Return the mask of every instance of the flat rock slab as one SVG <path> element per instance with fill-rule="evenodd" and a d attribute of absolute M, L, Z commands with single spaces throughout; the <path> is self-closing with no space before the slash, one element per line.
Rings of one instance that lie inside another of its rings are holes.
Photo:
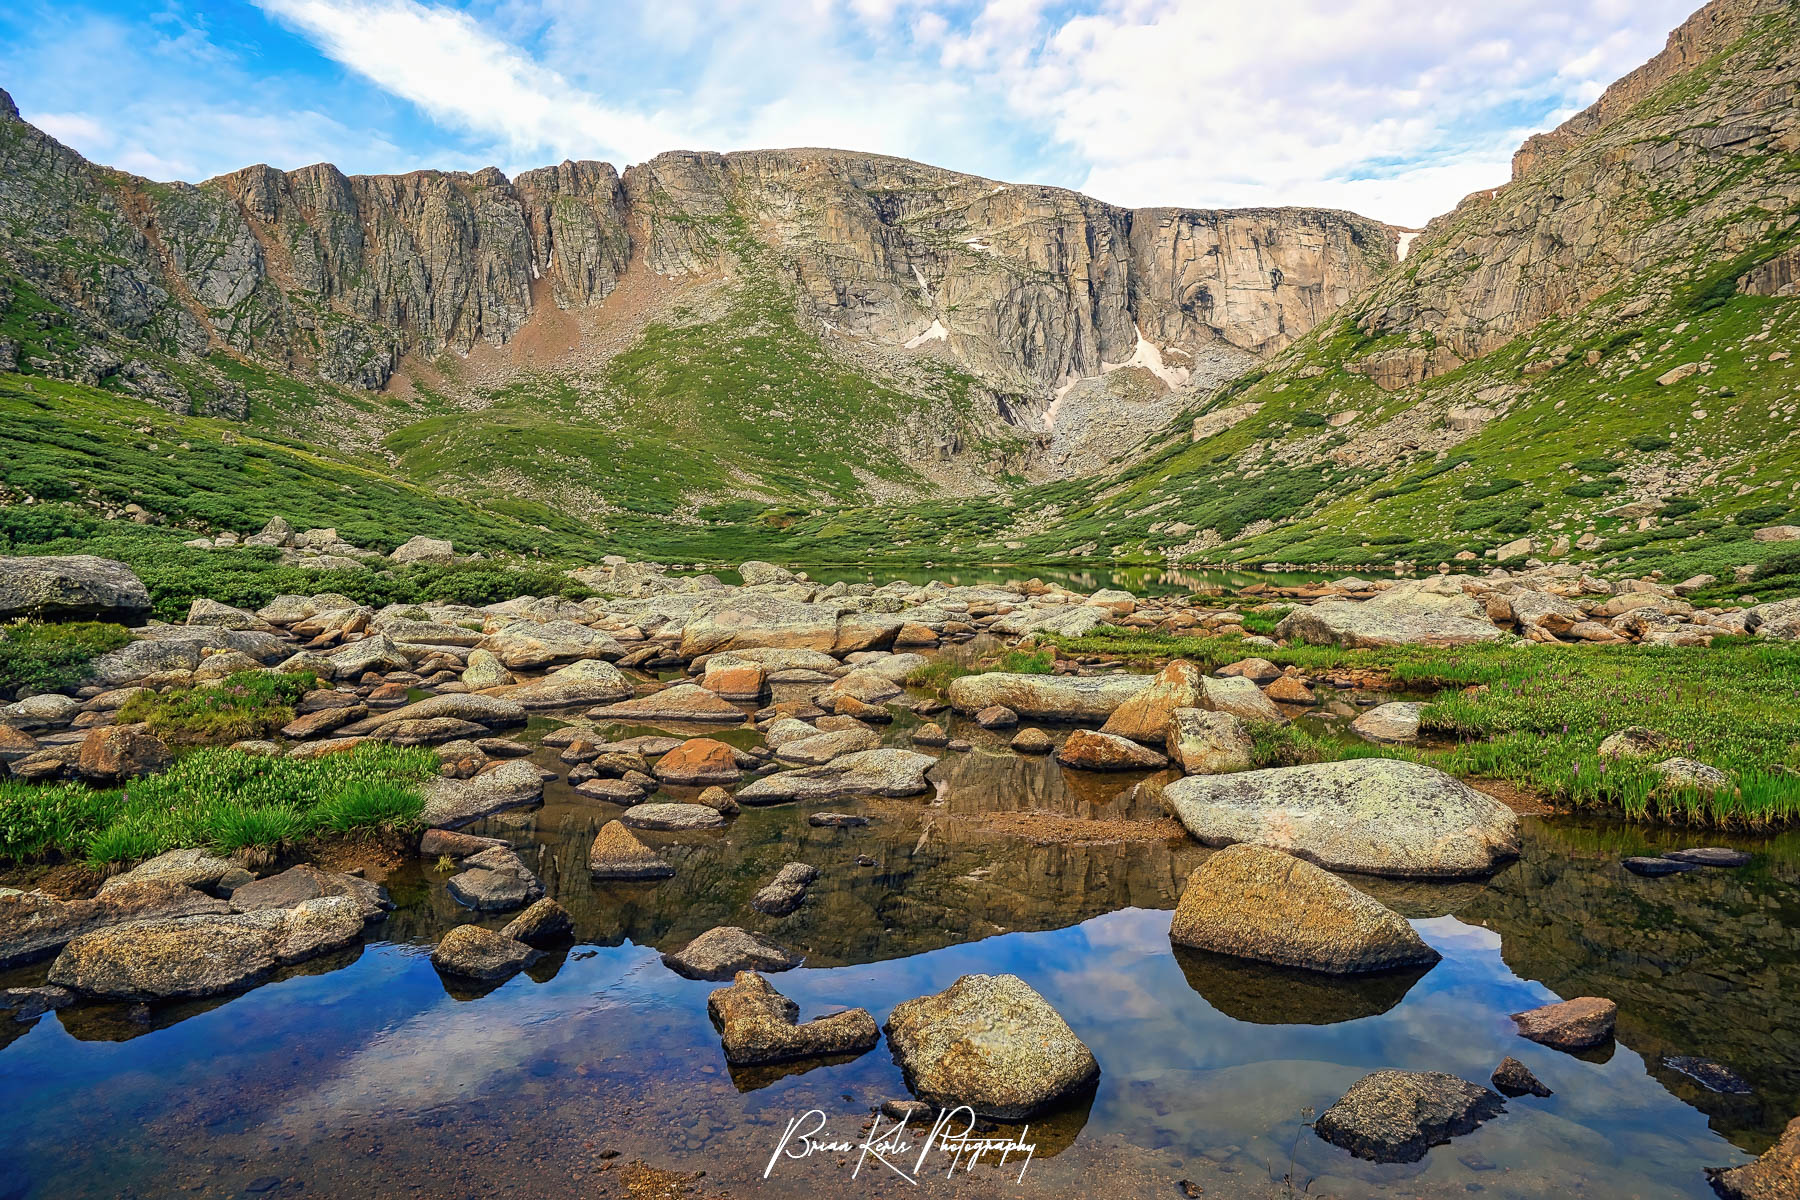
<path fill-rule="evenodd" d="M 1400 915 L 1322 869 L 1278 850 L 1242 843 L 1221 850 L 1190 875 L 1172 920 L 1170 938 L 1176 943 L 1231 956 L 1333 974 L 1351 974 L 1433 964 L 1440 957 Z"/>
<path fill-rule="evenodd" d="M 216 857 L 202 849 L 184 848 L 165 852 L 103 882 L 97 894 L 102 897 L 140 883 L 157 882 L 181 885 L 220 895 L 229 894 L 233 889 L 250 883 L 254 876 L 234 863 Z"/>
<path fill-rule="evenodd" d="M 933 790 L 925 774 L 938 761 L 931 756 L 912 751 L 891 748 L 862 751 L 845 755 L 821 766 L 799 768 L 755 780 L 738 791 L 736 798 L 742 804 L 766 804 L 797 800 L 827 800 L 864 794 L 899 798 Z"/>
<path fill-rule="evenodd" d="M 1463 878 L 1483 876 L 1519 852 L 1518 820 L 1509 808 L 1440 771 L 1400 760 L 1366 759 L 1208 776 L 1188 776 L 1163 788 L 1164 802 L 1193 836 L 1211 846 L 1253 842 L 1281 849 L 1325 868 L 1400 878 Z"/>
<path fill-rule="evenodd" d="M 1121 705 L 1152 685 L 1153 675 L 1062 676 L 992 672 L 952 679 L 947 692 L 949 703 L 959 712 L 974 713 L 991 706 L 1003 706 L 1021 717 L 1099 723 L 1106 721 Z"/>
<path fill-rule="evenodd" d="M 779 972 L 801 965 L 802 957 L 739 927 L 717 927 L 700 935 L 680 951 L 665 953 L 661 960 L 671 969 L 688 978 L 708 980 L 731 980 L 739 971 Z"/>
<path fill-rule="evenodd" d="M 153 879 L 114 887 L 91 899 L 63 901 L 39 892 L 0 896 L 0 967 L 16 966 L 54 955 L 75 938 L 126 923 L 230 913 L 230 903 L 178 882 Z"/>
<path fill-rule="evenodd" d="M 306 901 L 326 896 L 346 896 L 357 902 L 366 921 L 378 918 L 395 907 L 381 886 L 364 878 L 323 870 L 310 864 L 300 864 L 276 875 L 248 882 L 236 887 L 230 894 L 231 908 L 240 912 L 290 908 Z"/>
<path fill-rule="evenodd" d="M 1431 1147 L 1470 1132 L 1505 1110 L 1505 1100 L 1493 1091 L 1445 1073 L 1378 1070 L 1362 1078 L 1314 1122 L 1315 1133 L 1359 1158 L 1386 1163 L 1414 1162 L 1423 1158 Z"/>
<path fill-rule="evenodd" d="M 1581 1050 L 1612 1042 L 1618 1006 L 1613 1001 L 1595 997 L 1581 997 L 1514 1014 L 1512 1018 L 1521 1036 L 1552 1048 L 1569 1051 Z"/>
<path fill-rule="evenodd" d="M 1276 626 L 1276 637 L 1284 641 L 1355 648 L 1376 648 L 1400 645 L 1420 645 L 1444 647 L 1503 641 L 1508 635 L 1488 621 L 1438 612 L 1408 610 L 1347 601 L 1326 601 L 1292 611 Z"/>
<path fill-rule="evenodd" d="M 1736 868 L 1750 865 L 1753 855 L 1744 851 L 1723 847 L 1700 847 L 1673 851 L 1663 855 L 1665 859 L 1691 865 L 1720 868 Z"/>
<path fill-rule="evenodd" d="M 1622 864 L 1626 870 L 1641 876 L 1658 877 L 1689 872 L 1700 869 L 1698 864 L 1680 861 L 1665 857 L 1635 856 L 1622 859 Z"/>
<path fill-rule="evenodd" d="M 690 722 L 736 724 L 744 722 L 746 718 L 743 711 L 710 691 L 693 684 L 679 684 L 642 697 L 594 709 L 586 714 L 591 720 L 637 722 L 664 720 Z"/>
<path fill-rule="evenodd" d="M 946 1110 L 967 1104 L 979 1115 L 1004 1120 L 1023 1120 L 1085 1091 L 1096 1083 L 1101 1069 L 1090 1050 L 1045 999 L 1016 975 L 964 975 L 943 992 L 906 1001 L 894 1007 L 885 1028 L 890 1046 L 910 1089 L 921 1099 Z"/>
<path fill-rule="evenodd" d="M 467 780 L 439 778 L 427 783 L 422 821 L 429 826 L 451 828 L 470 823 L 505 809 L 538 803 L 542 800 L 543 780 L 537 767 L 527 760 L 510 760 Z"/>
<path fill-rule="evenodd" d="M 51 966 L 50 981 L 84 994 L 133 1001 L 146 1001 L 201 997 L 235 991 L 260 981 L 277 968 L 352 943 L 362 936 L 365 923 L 360 905 L 349 897 L 331 896 L 305 901 L 295 907 L 238 914 L 137 922 L 96 931 L 70 941 Z"/>
<path fill-rule="evenodd" d="M 881 735 L 872 729 L 862 728 L 823 732 L 786 742 L 776 750 L 776 758 L 784 764 L 807 766 L 824 765 L 848 754 L 881 748 Z"/>
<path fill-rule="evenodd" d="M 707 1003 L 709 1015 L 720 1032 L 727 1062 L 736 1065 L 752 1065 L 834 1055 L 859 1055 L 873 1048 L 879 1039 L 879 1030 L 870 1012 L 860 1007 L 825 1016 L 803 1024 L 798 1023 L 798 1005 L 781 994 L 753 970 L 738 971 L 732 985 L 712 992 Z"/>
<path fill-rule="evenodd" d="M 637 805 L 627 810 L 619 820 L 629 828 L 665 831 L 679 831 L 718 828 L 725 824 L 725 817 L 717 810 L 706 805 L 677 803 L 652 803 Z"/>

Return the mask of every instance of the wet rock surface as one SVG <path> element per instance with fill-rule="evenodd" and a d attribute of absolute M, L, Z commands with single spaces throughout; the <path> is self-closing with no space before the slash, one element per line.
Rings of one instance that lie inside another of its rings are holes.
<path fill-rule="evenodd" d="M 876 1046 L 880 1032 L 872 1016 L 862 1007 L 798 1023 L 799 1008 L 752 969 L 737 972 L 732 986 L 714 991 L 708 998 L 708 1013 L 719 1030 L 727 1062 L 734 1064 L 759 1064 L 825 1056 L 862 1054 Z"/>
<path fill-rule="evenodd" d="M 1379 1070 L 1364 1077 L 1316 1119 L 1314 1128 L 1318 1136 L 1362 1158 L 1385 1163 L 1415 1162 L 1424 1157 L 1430 1148 L 1472 1131 L 1505 1111 L 1505 1101 L 1492 1091 L 1445 1073 Z"/>

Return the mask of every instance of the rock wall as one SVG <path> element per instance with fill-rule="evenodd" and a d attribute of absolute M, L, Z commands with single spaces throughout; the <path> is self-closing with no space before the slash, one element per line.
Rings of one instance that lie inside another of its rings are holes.
<path fill-rule="evenodd" d="M 1388 390 L 1419 383 L 1505 345 L 1549 317 L 1568 315 L 1625 284 L 1624 294 L 1644 298 L 1639 312 L 1668 297 L 1663 268 L 1702 259 L 1729 262 L 1787 226 L 1800 199 L 1800 174 L 1767 169 L 1800 150 L 1800 53 L 1794 6 L 1786 0 L 1714 0 L 1673 32 L 1663 53 L 1611 86 L 1594 104 L 1555 130 L 1529 138 L 1514 157 L 1512 181 L 1464 199 L 1453 212 L 1433 220 L 1412 248 L 1407 270 L 1381 282 L 1358 320 L 1366 335 L 1411 334 L 1407 358 L 1370 365 L 1365 372 Z"/>
<path fill-rule="evenodd" d="M 1349 213 L 1303 209 L 1217 211 L 1121 209 L 1063 189 L 1005 184 L 880 156 L 824 150 L 665 154 L 620 174 L 603 162 L 566 162 L 508 179 L 498 171 L 349 177 L 326 163 L 287 173 L 258 165 L 198 184 L 157 184 L 93 165 L 28 124 L 0 92 L 0 211 L 21 232 L 3 248 L 11 270 L 104 335 L 191 357 L 222 348 L 336 383 L 379 389 L 409 352 L 427 357 L 510 341 L 544 300 L 573 310 L 604 301 L 634 258 L 664 277 L 702 277 L 766 266 L 792 286 L 821 329 L 884 346 L 944 354 L 1000 389 L 1035 396 L 1113 365 L 1151 362 L 1173 384 L 1217 348 L 1263 355 L 1298 338 L 1394 262 L 1395 231 Z"/>

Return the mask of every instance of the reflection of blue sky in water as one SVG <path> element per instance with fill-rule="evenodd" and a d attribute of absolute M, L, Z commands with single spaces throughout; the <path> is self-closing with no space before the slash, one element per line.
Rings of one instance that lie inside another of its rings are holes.
<path fill-rule="evenodd" d="M 1261 1024 L 1227 1018 L 1191 986 L 1167 943 L 1168 912 L 1127 909 L 1060 931 L 1007 935 L 887 962 L 780 974 L 774 981 L 810 1017 L 843 1005 L 866 1004 L 882 1020 L 897 1001 L 943 988 L 964 972 L 1017 972 L 1046 995 L 1096 1053 L 1104 1073 L 1081 1137 L 1131 1141 L 1174 1170 L 1211 1150 L 1251 1179 L 1280 1178 L 1293 1151 L 1301 1177 L 1319 1176 L 1314 1193 L 1380 1196 L 1384 1185 L 1479 1182 L 1485 1196 L 1588 1195 L 1706 1196 L 1701 1168 L 1745 1159 L 1647 1074 L 1640 1056 L 1621 1046 L 1605 1064 L 1582 1061 L 1517 1039 L 1506 1014 L 1554 998 L 1544 987 L 1515 978 L 1500 961 L 1498 935 L 1445 916 L 1416 923 L 1445 957 L 1385 1013 L 1327 1024 Z M 639 1080 L 648 1105 L 743 1114 L 743 1126 L 729 1134 L 685 1129 L 675 1150 L 698 1155 L 689 1170 L 770 1142 L 773 1128 L 799 1109 L 820 1105 L 852 1131 L 869 1103 L 903 1091 L 884 1046 L 854 1062 L 789 1076 L 741 1096 L 731 1087 L 703 1001 L 713 985 L 678 979 L 642 947 L 579 948 L 547 984 L 520 976 L 478 1000 L 451 999 L 420 948 L 376 944 L 345 970 L 272 984 L 169 1027 L 122 1042 L 79 1042 L 50 1019 L 0 1053 L 0 1082 L 11 1116 L 0 1132 L 0 1152 L 58 1195 L 113 1194 L 166 1153 L 177 1162 L 213 1138 L 248 1159 L 330 1139 L 343 1128 L 476 1107 L 520 1136 L 585 1073 Z M 1365 1071 L 1384 1066 L 1444 1070 L 1480 1082 L 1507 1053 L 1523 1059 L 1557 1094 L 1549 1100 L 1515 1099 L 1504 1116 L 1412 1167 L 1359 1164 L 1296 1126 L 1303 1108 L 1323 1109 Z M 1055 1158 L 1034 1167 L 1046 1187 L 1054 1182 Z"/>

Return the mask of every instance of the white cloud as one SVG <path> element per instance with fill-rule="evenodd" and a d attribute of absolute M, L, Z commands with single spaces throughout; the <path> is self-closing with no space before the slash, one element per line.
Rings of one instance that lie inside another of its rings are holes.
<path fill-rule="evenodd" d="M 621 167 L 665 150 L 824 145 L 889 153 L 996 178 L 1079 187 L 1113 203 L 1196 207 L 1299 204 L 1344 207 L 1416 226 L 1473 190 L 1505 181 L 1517 141 L 1591 101 L 1606 84 L 1653 53 L 1695 0 L 1282 0 L 1230 5 L 1192 0 L 610 0 L 461 0 L 254 0 L 272 19 L 323 55 L 298 54 L 286 35 L 213 41 L 204 5 L 168 0 L 153 18 L 98 17 L 52 0 L 19 0 L 33 9 L 0 38 L 0 68 L 39 110 L 38 121 L 86 153 L 150 175 L 198 178 L 259 160 L 287 168 L 326 158 L 356 172 L 498 165 L 510 172 L 567 157 L 609 159 Z"/>
<path fill-rule="evenodd" d="M 1090 168 L 1081 186 L 1109 200 L 1134 205 L 1327 204 L 1349 206 L 1397 223 L 1420 224 L 1477 187 L 1505 182 L 1521 116 L 1591 99 L 1605 83 L 1649 56 L 1691 7 L 1691 0 L 1646 0 L 1626 12 L 1612 0 L 1487 0 L 1477 5 L 1449 5 L 1412 0 L 1264 0 L 1252 5 L 1206 5 L 1167 0 L 1107 0 L 1098 11 L 1054 23 L 1037 18 L 1030 0 L 991 0 L 966 33 L 948 40 L 943 61 L 1004 79 L 1009 102 L 1024 119 L 1041 121 Z"/>
<path fill-rule="evenodd" d="M 608 150 L 643 159 L 668 146 L 673 131 L 654 117 L 601 104 L 511 46 L 490 35 L 465 14 L 404 0 L 258 0 L 259 6 L 312 39 L 325 54 L 453 127 L 496 138 L 520 150 L 545 147 L 570 158 L 592 158 Z"/>

